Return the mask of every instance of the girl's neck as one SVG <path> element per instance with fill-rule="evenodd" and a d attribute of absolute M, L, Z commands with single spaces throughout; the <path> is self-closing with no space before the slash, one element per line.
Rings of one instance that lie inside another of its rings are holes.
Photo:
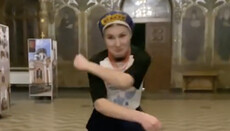
<path fill-rule="evenodd" d="M 123 59 L 120 61 L 118 61 L 109 53 L 108 57 L 113 67 L 114 68 L 120 70 L 121 70 L 125 69 L 128 63 L 130 54 L 131 54 L 131 53 L 130 49 L 129 52 L 128 50 L 124 58 L 125 59 Z"/>

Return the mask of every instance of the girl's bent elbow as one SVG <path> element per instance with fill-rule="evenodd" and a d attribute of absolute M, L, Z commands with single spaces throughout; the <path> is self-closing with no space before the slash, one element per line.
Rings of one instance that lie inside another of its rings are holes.
<path fill-rule="evenodd" d="M 107 100 L 104 98 L 101 98 L 97 99 L 94 103 L 94 108 L 99 112 L 101 112 L 103 110 L 103 106 L 104 104 L 103 103 Z"/>

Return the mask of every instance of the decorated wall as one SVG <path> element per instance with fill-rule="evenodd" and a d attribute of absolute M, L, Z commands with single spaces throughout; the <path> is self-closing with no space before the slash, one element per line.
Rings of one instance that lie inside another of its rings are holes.
<path fill-rule="evenodd" d="M 230 5 L 229 0 L 174 0 L 173 3 L 174 12 L 173 13 L 173 41 L 172 68 L 172 78 L 171 82 L 173 88 L 182 88 L 189 87 L 187 88 L 205 87 L 202 89 L 208 89 L 208 88 L 216 90 L 215 88 L 223 89 L 229 88 L 230 86 L 229 78 L 230 68 L 230 47 L 230 39 L 229 35 L 230 29 Z"/>

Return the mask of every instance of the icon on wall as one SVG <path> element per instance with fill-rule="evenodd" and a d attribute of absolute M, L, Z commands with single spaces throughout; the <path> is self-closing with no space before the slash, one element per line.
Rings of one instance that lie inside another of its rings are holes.
<path fill-rule="evenodd" d="M 201 56 L 203 52 L 204 44 L 205 18 L 202 9 L 196 6 L 193 6 L 188 9 L 187 10 L 184 17 L 183 16 L 182 33 L 182 41 L 183 53 L 186 59 L 190 61 L 196 61 Z"/>
<path fill-rule="evenodd" d="M 219 10 L 215 20 L 215 49 L 218 55 L 222 61 L 229 62 L 230 58 L 230 42 L 229 44 L 230 39 L 229 35 L 230 31 L 230 6 L 224 6 Z"/>

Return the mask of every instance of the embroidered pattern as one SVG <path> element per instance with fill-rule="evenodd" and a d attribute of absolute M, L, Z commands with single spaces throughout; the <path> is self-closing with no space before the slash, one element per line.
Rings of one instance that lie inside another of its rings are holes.
<path fill-rule="evenodd" d="M 106 25 L 107 24 L 118 20 L 121 21 L 125 21 L 126 17 L 125 15 L 121 14 L 112 14 L 114 15 L 109 15 L 102 19 L 101 21 L 102 25 Z"/>

